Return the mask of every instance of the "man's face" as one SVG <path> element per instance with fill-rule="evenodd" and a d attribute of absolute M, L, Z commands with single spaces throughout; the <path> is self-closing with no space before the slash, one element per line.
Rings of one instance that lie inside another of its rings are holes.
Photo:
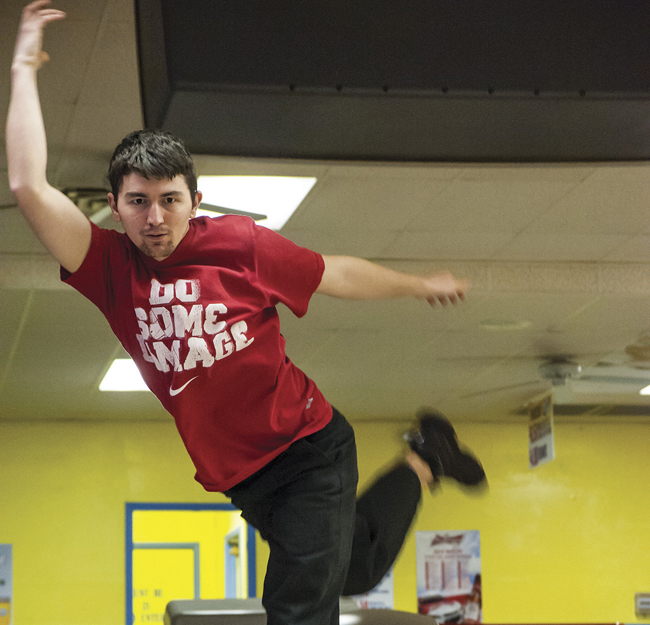
<path fill-rule="evenodd" d="M 170 180 L 147 179 L 135 173 L 131 173 L 123 178 L 122 185 L 117 198 L 111 193 L 107 194 L 115 221 L 121 222 L 128 237 L 143 253 L 157 260 L 162 260 L 170 256 L 188 231 L 190 219 L 194 217 L 201 200 L 201 193 L 197 192 L 193 203 L 185 178 L 179 175 Z"/>

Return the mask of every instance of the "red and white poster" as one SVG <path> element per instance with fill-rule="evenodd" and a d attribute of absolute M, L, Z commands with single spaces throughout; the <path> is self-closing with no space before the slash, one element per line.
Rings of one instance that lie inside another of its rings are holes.
<path fill-rule="evenodd" d="M 482 623 L 482 615 L 480 534 L 478 530 L 465 531 L 416 531 L 417 592 L 419 613 L 434 617 L 438 623 Z"/>

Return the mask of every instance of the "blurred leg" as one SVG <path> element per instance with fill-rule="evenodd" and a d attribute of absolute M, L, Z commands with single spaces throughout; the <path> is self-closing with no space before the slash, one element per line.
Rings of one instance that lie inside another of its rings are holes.
<path fill-rule="evenodd" d="M 375 587 L 390 568 L 398 555 L 417 512 L 421 496 L 421 482 L 414 470 L 406 464 L 400 464 L 376 480 L 358 500 L 351 559 L 346 582 L 343 591 L 344 595 L 360 594 L 368 591 Z"/>

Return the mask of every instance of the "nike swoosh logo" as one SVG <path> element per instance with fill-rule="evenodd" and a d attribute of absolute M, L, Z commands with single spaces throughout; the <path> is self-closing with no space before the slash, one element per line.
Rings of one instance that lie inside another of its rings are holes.
<path fill-rule="evenodd" d="M 169 393 L 171 397 L 175 396 L 182 392 L 191 382 L 199 376 L 195 376 L 189 380 L 179 388 L 178 389 L 174 389 L 170 386 Z"/>

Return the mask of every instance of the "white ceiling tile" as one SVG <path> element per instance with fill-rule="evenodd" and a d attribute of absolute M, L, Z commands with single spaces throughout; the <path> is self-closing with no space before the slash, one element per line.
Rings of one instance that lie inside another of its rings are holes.
<path fill-rule="evenodd" d="M 459 180 L 487 181 L 504 183 L 521 182 L 534 182 L 545 181 L 551 183 L 578 183 L 589 177 L 596 170 L 592 164 L 547 164 L 495 163 L 493 164 L 468 164 L 460 167 Z"/>
<path fill-rule="evenodd" d="M 469 180 L 459 179 L 452 182 L 444 192 L 434 197 L 427 211 L 419 213 L 408 225 L 408 230 L 417 230 L 475 232 L 502 232 L 517 233 L 550 208 L 574 188 L 576 183 L 572 181 L 520 180 Z"/>
<path fill-rule="evenodd" d="M 41 98 L 41 105 L 43 118 L 47 133 L 48 157 L 48 170 L 59 159 L 70 129 L 70 125 L 75 111 L 75 103 L 62 103 L 45 98 Z"/>
<path fill-rule="evenodd" d="M 641 234 L 628 238 L 603 258 L 606 261 L 617 261 L 646 262 L 650 262 L 650 234 Z"/>
<path fill-rule="evenodd" d="M 123 108 L 127 105 L 139 105 L 140 99 L 136 46 L 133 25 L 127 22 L 118 22 L 104 21 L 99 31 L 91 54 L 79 97 L 79 104 L 86 107 L 96 105 L 101 106 L 113 105 Z"/>
<path fill-rule="evenodd" d="M 632 298 L 632 302 L 635 298 L 647 296 L 650 291 L 650 266 L 646 263 L 602 263 L 599 267 L 600 289 L 604 296 L 616 299 L 617 297 Z M 620 301 L 627 301 L 625 298 Z"/>
<path fill-rule="evenodd" d="M 598 264 L 579 262 L 570 263 L 544 262 L 494 262 L 488 264 L 489 270 L 490 289 L 497 293 L 506 292 L 565 294 L 585 293 L 590 294 L 599 294 L 601 278 Z"/>
<path fill-rule="evenodd" d="M 534 395 L 551 386 L 551 383 L 543 378 L 539 369 L 540 365 L 545 362 L 545 358 L 525 357 L 506 359 L 499 361 L 494 361 L 491 366 L 486 368 L 475 376 L 467 380 L 461 394 L 473 397 L 479 400 L 489 400 L 491 395 L 495 398 L 501 393 L 523 393 L 527 395 Z"/>
<path fill-rule="evenodd" d="M 441 163 L 390 163 L 376 162 L 372 163 L 340 162 L 332 162 L 331 167 L 331 175 L 342 178 L 354 178 L 362 181 L 368 178 L 386 178 L 416 181 L 449 181 L 461 175 L 464 170 L 462 165 Z"/>
<path fill-rule="evenodd" d="M 87 1 L 81 2 L 77 0 L 56 0 L 54 4 L 56 8 L 66 12 L 66 17 L 64 21 L 71 22 L 83 22 L 94 21 L 98 22 L 102 17 L 105 10 L 106 0 Z"/>
<path fill-rule="evenodd" d="M 78 149 L 66 151 L 61 157 L 57 167 L 50 180 L 52 184 L 61 189 L 81 187 L 103 189 L 109 189 L 107 178 L 108 166 L 111 152 L 108 150 L 93 152 Z"/>
<path fill-rule="evenodd" d="M 43 100 L 70 103 L 76 102 L 81 91 L 82 85 L 87 73 L 99 26 L 99 21 L 78 21 L 66 19 L 49 24 L 45 32 L 43 47 L 51 58 L 39 71 L 38 75 L 39 91 Z"/>
<path fill-rule="evenodd" d="M 635 342 L 642 331 L 650 329 L 650 318 L 646 298 L 627 298 L 619 296 L 603 299 L 560 326 L 557 338 L 569 353 L 599 354 L 598 360 L 618 351 L 622 352 L 626 346 Z"/>
<path fill-rule="evenodd" d="M 362 236 L 358 232 L 345 229 L 339 230 L 335 228 L 321 229 L 296 229 L 292 227 L 293 219 L 281 230 L 281 234 L 299 245 L 313 250 L 325 255 L 351 255 L 366 258 L 376 258 L 382 256 L 382 252 L 398 235 L 393 231 L 365 229 Z"/>
<path fill-rule="evenodd" d="M 381 251 L 381 256 L 388 258 L 439 259 L 452 260 L 483 260 L 488 259 L 506 244 L 513 236 L 508 232 L 471 232 L 463 231 L 449 232 L 431 231 L 419 232 L 405 231 L 397 235 L 396 239 Z"/>
<path fill-rule="evenodd" d="M 639 334 L 650 329 L 650 310 L 644 303 L 648 301 L 646 296 L 626 296 L 618 294 L 601 297 L 579 314 L 567 320 L 560 328 L 565 334 L 578 336 L 591 335 L 594 341 L 598 340 L 604 337 L 613 338 L 622 347 L 635 341 Z"/>
<path fill-rule="evenodd" d="M 127 134 L 142 127 L 141 111 L 127 103 L 122 107 L 113 105 L 109 106 L 94 105 L 90 107 L 77 106 L 72 120 L 67 146 L 72 152 L 85 151 L 92 153 L 105 153 L 109 158 L 115 148 Z M 106 162 L 108 166 L 108 157 Z"/>
<path fill-rule="evenodd" d="M 133 0 L 106 0 L 105 16 L 108 21 L 123 21 L 134 22 L 134 4 Z"/>
<path fill-rule="evenodd" d="M 385 338 L 390 337 L 396 341 L 403 335 L 408 335 L 403 341 L 408 342 L 412 334 L 431 339 L 440 332 L 447 330 L 455 324 L 457 312 L 462 306 L 445 308 L 440 306 L 432 308 L 426 302 L 413 299 L 377 300 L 344 300 L 317 294 L 311 300 L 308 313 L 300 320 L 286 319 L 288 313 L 282 316 L 283 323 L 289 323 L 293 329 L 300 325 L 300 332 L 316 335 L 324 331 L 353 331 L 383 333 Z"/>
<path fill-rule="evenodd" d="M 628 173 L 619 180 L 613 180 L 609 182 L 599 181 L 590 178 L 565 197 L 549 212 L 539 217 L 531 227 L 531 232 L 549 234 L 591 234 L 598 235 L 621 234 L 634 235 L 640 232 L 650 232 L 650 170 L 635 168 L 631 173 L 620 167 L 615 170 L 620 173 Z"/>
<path fill-rule="evenodd" d="M 644 162 L 632 162 L 618 163 L 617 162 L 596 164 L 591 166 L 592 172 L 589 177 L 589 181 L 597 184 L 616 185 L 622 185 L 630 183 L 635 184 L 648 184 L 650 176 L 650 163 Z"/>
<path fill-rule="evenodd" d="M 599 299 L 599 295 L 578 292 L 574 293 L 555 292 L 557 293 L 518 292 L 510 293 L 487 294 L 479 301 L 463 307 L 462 312 L 455 317 L 449 326 L 456 331 L 463 330 L 480 331 L 498 336 L 520 332 L 515 327 L 522 326 L 530 332 L 553 332 L 563 323 Z M 507 329 L 506 324 L 515 329 Z"/>
<path fill-rule="evenodd" d="M 629 237 L 621 234 L 596 234 L 592 235 L 573 233 L 549 233 L 541 234 L 528 230 L 513 239 L 492 257 L 496 260 L 564 261 L 597 261 L 603 259 L 613 250 L 620 246 Z"/>
<path fill-rule="evenodd" d="M 452 406 L 463 381 L 479 373 L 484 365 L 480 363 L 463 361 L 438 363 L 433 356 L 407 368 L 395 367 L 375 367 L 372 361 L 368 362 L 361 368 L 343 363 L 336 368 L 325 363 L 321 369 L 315 368 L 311 373 L 318 385 L 335 406 L 346 414 L 354 415 L 355 420 L 386 418 L 412 420 L 419 409 L 425 406 L 434 407 L 445 412 Z"/>
<path fill-rule="evenodd" d="M 0 16 L 2 19 L 0 22 L 11 21 L 15 22 L 15 28 L 11 27 L 14 39 L 16 33 L 21 12 L 25 5 L 24 1 L 20 0 L 4 0 L 0 5 Z M 4 29 L 0 26 L 0 33 Z"/>
<path fill-rule="evenodd" d="M 470 328 L 457 331 L 441 333 L 434 341 L 430 343 L 429 347 L 446 360 L 453 359 L 467 359 L 471 354 L 471 358 L 486 359 L 502 359 L 523 355 L 535 357 L 555 348 L 554 338 L 550 333 L 537 330 L 526 330 L 515 332 L 492 332 L 477 328 Z"/>
<path fill-rule="evenodd" d="M 377 229 L 398 230 L 405 227 L 412 219 L 426 210 L 432 199 L 447 186 L 450 182 L 433 180 L 416 181 L 380 176 L 357 178 L 337 177 L 330 172 L 325 180 L 314 189 L 305 210 L 294 216 L 292 226 L 296 228 L 331 229 L 335 227 L 358 232 L 359 236 L 367 229 Z"/>

